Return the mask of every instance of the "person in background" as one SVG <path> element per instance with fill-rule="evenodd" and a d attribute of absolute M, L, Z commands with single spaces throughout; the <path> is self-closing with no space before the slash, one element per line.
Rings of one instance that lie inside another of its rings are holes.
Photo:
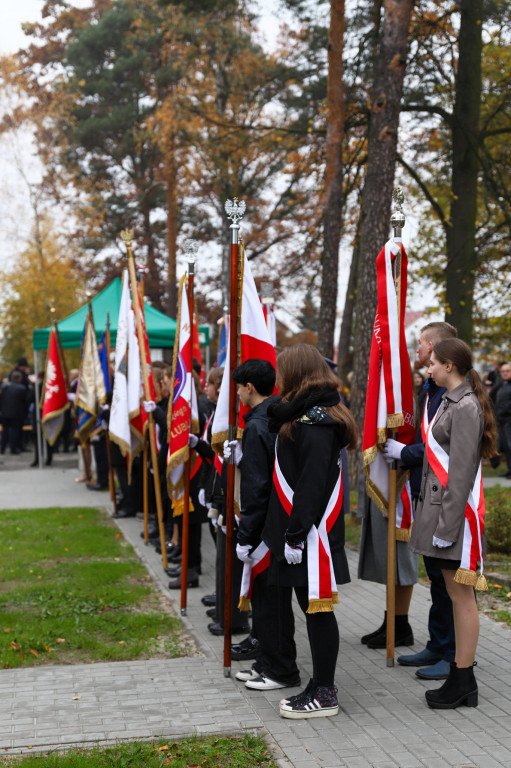
<path fill-rule="evenodd" d="M 498 379 L 492 392 L 494 392 L 494 399 L 500 444 L 501 448 L 506 460 L 507 469 L 500 476 L 507 479 L 511 479 L 511 363 L 503 363 L 500 368 L 500 379 Z"/>

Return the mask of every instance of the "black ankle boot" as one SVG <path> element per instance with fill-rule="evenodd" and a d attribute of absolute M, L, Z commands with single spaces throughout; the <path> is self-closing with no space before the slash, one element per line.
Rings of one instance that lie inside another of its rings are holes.
<path fill-rule="evenodd" d="M 377 636 L 386 632 L 386 617 L 387 613 L 385 610 L 384 619 L 382 625 L 376 630 L 361 637 L 361 643 L 367 645 L 369 640 L 371 640 Z"/>
<path fill-rule="evenodd" d="M 402 646 L 411 646 L 414 642 L 413 632 L 408 620 L 408 615 L 395 615 L 395 638 L 394 643 L 395 647 Z M 371 638 L 367 642 L 367 647 L 373 649 L 378 649 L 385 648 L 387 643 L 386 630 L 386 621 L 383 631 Z"/>
<path fill-rule="evenodd" d="M 450 670 L 448 678 L 442 686 L 438 689 L 425 691 L 426 700 L 429 707 L 441 709 L 452 709 L 457 707 L 462 704 L 471 707 L 476 707 L 478 704 L 478 689 L 474 674 L 473 668 L 476 664 L 476 661 L 471 667 L 462 668 L 458 668 L 456 662 L 450 662 Z"/>

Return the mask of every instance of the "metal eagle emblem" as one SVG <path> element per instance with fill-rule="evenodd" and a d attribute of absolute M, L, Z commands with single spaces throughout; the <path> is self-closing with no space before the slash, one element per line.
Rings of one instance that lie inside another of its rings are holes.
<path fill-rule="evenodd" d="M 235 224 L 242 218 L 244 214 L 246 209 L 246 205 L 244 201 L 239 201 L 236 196 L 233 201 L 229 200 L 225 201 L 225 211 L 229 219 Z"/>

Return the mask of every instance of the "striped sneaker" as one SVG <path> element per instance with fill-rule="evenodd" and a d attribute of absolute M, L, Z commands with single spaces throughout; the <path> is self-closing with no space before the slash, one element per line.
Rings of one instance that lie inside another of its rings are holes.
<path fill-rule="evenodd" d="M 235 678 L 240 681 L 246 682 L 250 680 L 254 680 L 259 677 L 260 674 L 253 665 L 249 670 L 241 670 L 236 673 Z"/>
<path fill-rule="evenodd" d="M 315 717 L 325 717 L 337 715 L 339 710 L 337 695 L 337 688 L 334 686 L 311 686 L 310 690 L 296 696 L 291 699 L 281 701 L 279 713 L 281 717 L 292 719 L 303 719 Z"/>

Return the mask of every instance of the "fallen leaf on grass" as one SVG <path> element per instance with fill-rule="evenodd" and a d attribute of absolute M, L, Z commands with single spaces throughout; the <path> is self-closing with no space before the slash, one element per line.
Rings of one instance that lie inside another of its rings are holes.
<path fill-rule="evenodd" d="M 10 644 L 11 648 L 15 651 L 19 651 L 21 649 L 21 645 L 15 642 L 16 641 L 11 641 Z"/>
<path fill-rule="evenodd" d="M 60 637 L 56 639 L 56 643 L 59 644 L 65 643 L 67 641 L 63 638 L 60 638 Z"/>
<path fill-rule="evenodd" d="M 158 747 L 157 746 L 157 751 L 164 751 L 168 749 L 168 744 L 165 744 L 165 745 Z"/>
<path fill-rule="evenodd" d="M 123 645 L 125 644 L 125 641 L 121 640 L 122 641 L 118 641 L 118 644 L 122 646 Z"/>
<path fill-rule="evenodd" d="M 114 533 L 114 538 L 118 539 L 122 538 L 122 534 L 118 533 L 116 533 L 115 535 Z"/>
<path fill-rule="evenodd" d="M 14 630 L 11 628 L 4 628 L 4 632 L 7 633 L 11 632 Z"/>
<path fill-rule="evenodd" d="M 38 651 L 34 649 L 30 649 L 30 654 L 35 655 L 33 656 L 38 657 L 39 653 Z"/>

